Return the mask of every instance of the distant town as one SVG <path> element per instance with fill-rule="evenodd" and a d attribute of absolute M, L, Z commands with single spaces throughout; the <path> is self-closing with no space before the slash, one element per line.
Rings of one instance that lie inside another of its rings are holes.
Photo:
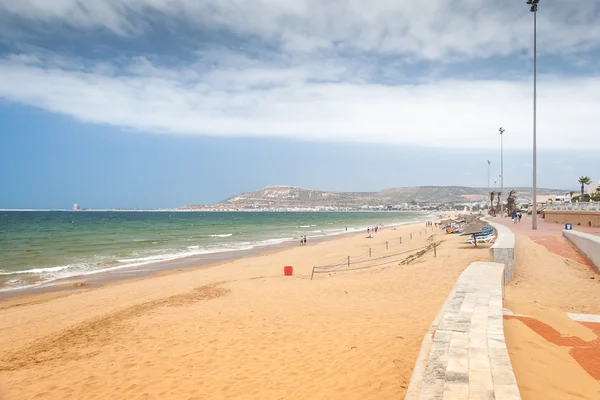
<path fill-rule="evenodd" d="M 76 203 L 69 209 L 50 209 L 42 211 L 85 211 L 142 212 L 146 211 L 161 212 L 370 212 L 394 211 L 431 212 L 456 211 L 475 212 L 490 210 L 497 204 L 500 191 L 496 189 L 481 188 L 432 186 L 388 189 L 378 192 L 331 192 L 312 190 L 289 186 L 271 186 L 260 190 L 237 195 L 216 204 L 204 205 L 189 205 L 172 208 L 143 209 L 139 208 L 87 208 L 83 205 Z M 538 189 L 537 203 L 542 209 L 549 204 L 562 204 L 577 200 L 579 192 L 553 189 Z M 500 194 L 502 201 L 506 201 L 506 196 L 512 193 L 516 206 L 526 210 L 531 204 L 531 188 L 505 188 L 505 194 Z M 590 194 L 598 191 L 598 185 L 590 185 L 587 189 Z"/>

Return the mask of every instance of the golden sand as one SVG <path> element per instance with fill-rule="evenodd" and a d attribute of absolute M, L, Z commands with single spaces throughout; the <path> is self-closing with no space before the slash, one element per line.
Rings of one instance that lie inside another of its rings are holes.
<path fill-rule="evenodd" d="M 591 271 L 588 266 L 554 253 L 525 235 L 517 235 L 515 279 L 506 289 L 505 306 L 515 313 L 523 315 L 528 318 L 505 318 L 505 335 L 510 356 L 523 400 L 535 400 L 600 399 L 600 381 L 595 378 L 600 361 L 596 356 L 600 350 L 600 345 L 597 334 L 590 327 L 570 319 L 566 313 L 600 314 L 600 276 Z M 551 239 L 557 243 L 564 239 L 558 237 Z"/>
<path fill-rule="evenodd" d="M 444 242 L 438 249 L 436 259 L 431 252 L 410 264 L 317 276 L 310 281 L 312 266 L 333 263 L 352 255 L 404 239 L 404 244 L 374 254 L 373 258 L 426 245 L 429 234 L 421 233 L 425 224 L 394 229 L 386 228 L 369 240 L 362 234 L 292 248 L 224 263 L 219 265 L 113 284 L 97 289 L 82 288 L 67 292 L 11 299 L 0 302 L 0 390 L 7 399 L 301 399 L 399 399 L 404 394 L 424 335 L 461 272 L 472 262 L 489 260 L 488 245 L 475 249 L 458 236 L 437 234 Z M 294 266 L 294 276 L 282 276 L 285 265 Z M 407 241 L 411 231 L 414 239 Z"/>

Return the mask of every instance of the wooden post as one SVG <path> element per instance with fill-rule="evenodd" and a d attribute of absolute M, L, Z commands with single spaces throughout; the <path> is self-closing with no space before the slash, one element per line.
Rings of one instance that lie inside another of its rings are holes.
<path fill-rule="evenodd" d="M 386 240 L 386 251 L 389 247 L 388 246 L 388 242 Z"/>
<path fill-rule="evenodd" d="M 371 257 L 371 248 L 369 248 L 369 257 Z"/>
<path fill-rule="evenodd" d="M 402 237 L 400 237 L 400 244 L 402 244 Z"/>
<path fill-rule="evenodd" d="M 437 254 L 436 247 L 437 247 L 435 241 L 433 245 L 434 249 L 434 256 L 435 258 Z"/>
<path fill-rule="evenodd" d="M 314 265 L 312 270 L 311 277 L 311 282 L 313 279 L 315 269 Z"/>
<path fill-rule="evenodd" d="M 421 231 L 419 231 L 419 236 L 421 236 Z"/>
<path fill-rule="evenodd" d="M 410 239 L 412 239 L 412 233 L 410 233 Z"/>
<path fill-rule="evenodd" d="M 347 259 L 347 264 L 349 268 L 350 265 L 350 256 L 348 256 Z"/>

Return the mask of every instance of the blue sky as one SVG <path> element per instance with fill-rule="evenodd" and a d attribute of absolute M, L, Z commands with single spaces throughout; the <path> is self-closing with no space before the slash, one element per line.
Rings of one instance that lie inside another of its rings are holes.
<path fill-rule="evenodd" d="M 238 193 L 281 183 L 325 190 L 377 190 L 390 187 L 420 185 L 487 186 L 487 159 L 492 160 L 492 176 L 499 175 L 499 126 L 505 127 L 505 186 L 531 185 L 532 17 L 524 1 L 492 2 L 485 0 L 432 0 L 427 2 L 377 0 L 367 3 L 357 1 L 265 0 L 258 2 L 183 0 L 94 0 L 0 0 L 0 207 L 66 208 L 76 201 L 86 207 L 168 207 L 215 202 Z M 577 176 L 586 174 L 599 181 L 600 115 L 600 4 L 594 0 L 568 1 L 542 0 L 538 17 L 538 110 L 539 186 L 575 189 Z"/>

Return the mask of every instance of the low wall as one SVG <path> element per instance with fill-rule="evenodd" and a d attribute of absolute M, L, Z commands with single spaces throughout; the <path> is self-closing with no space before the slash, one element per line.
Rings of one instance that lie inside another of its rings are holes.
<path fill-rule="evenodd" d="M 600 273 L 600 237 L 598 236 L 571 230 L 563 230 L 563 236 L 573 244 L 580 252 L 584 254 Z"/>
<path fill-rule="evenodd" d="M 515 235 L 509 228 L 501 224 L 495 223 L 486 218 L 483 220 L 491 225 L 496 231 L 497 236 L 493 246 L 492 246 L 490 250 L 493 262 L 501 263 L 505 265 L 505 285 L 513 281 L 515 256 Z"/>
<path fill-rule="evenodd" d="M 564 224 L 568 222 L 575 226 L 579 225 L 588 226 L 591 221 L 591 227 L 600 227 L 600 211 L 576 211 L 560 210 L 562 211 L 547 210 L 545 213 L 545 222 L 557 223 Z"/>
<path fill-rule="evenodd" d="M 447 300 L 425 336 L 406 395 L 404 400 L 421 400 L 438 399 L 461 400 L 477 399 L 520 400 L 520 395 L 506 346 L 503 329 L 503 313 L 504 265 L 499 263 L 474 262 L 460 276 Z"/>

